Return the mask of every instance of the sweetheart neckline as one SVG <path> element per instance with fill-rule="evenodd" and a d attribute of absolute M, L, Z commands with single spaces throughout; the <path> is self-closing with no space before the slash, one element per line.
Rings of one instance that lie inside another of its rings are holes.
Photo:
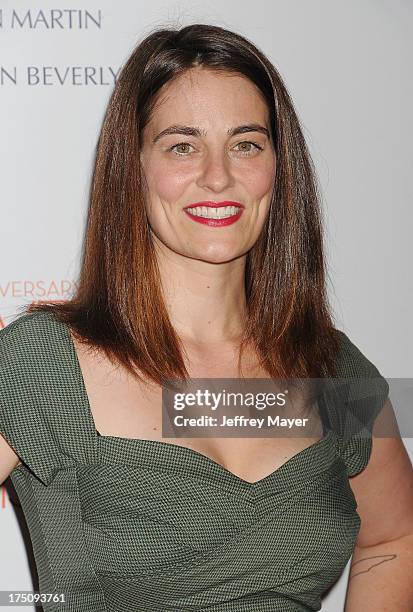
<path fill-rule="evenodd" d="M 275 478 L 283 478 L 291 469 L 311 452 L 317 452 L 333 439 L 334 430 L 330 429 L 316 442 L 302 449 L 293 455 L 277 468 L 257 481 L 249 481 L 244 479 L 203 453 L 192 448 L 168 442 L 163 442 L 159 440 L 123 437 L 112 435 L 101 435 L 98 431 L 94 419 L 80 363 L 68 324 L 63 323 L 74 368 L 74 377 L 80 384 L 81 398 L 86 410 L 87 419 L 92 435 L 98 443 L 104 444 L 105 442 L 118 444 L 121 442 L 127 446 L 132 444 L 139 448 L 139 446 L 150 448 L 159 451 L 163 449 L 173 453 L 177 453 L 202 462 L 217 474 L 225 477 L 245 487 L 254 488 L 265 484 Z"/>
<path fill-rule="evenodd" d="M 334 433 L 331 429 L 321 438 L 314 443 L 302 449 L 293 455 L 277 468 L 257 481 L 249 481 L 239 476 L 224 466 L 207 455 L 195 449 L 181 445 L 151 439 L 129 438 L 111 435 L 100 435 L 95 428 L 98 443 L 105 444 L 106 442 L 110 444 L 122 444 L 145 448 L 159 452 L 165 450 L 169 452 L 179 454 L 203 463 L 218 474 L 224 474 L 227 478 L 239 483 L 246 487 L 254 488 L 275 478 L 283 477 L 298 463 L 311 452 L 317 452 L 334 438 Z"/>

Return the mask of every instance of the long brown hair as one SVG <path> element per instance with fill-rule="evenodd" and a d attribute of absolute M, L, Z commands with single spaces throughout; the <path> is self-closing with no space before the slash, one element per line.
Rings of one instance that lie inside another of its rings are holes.
<path fill-rule="evenodd" d="M 291 99 L 276 68 L 257 47 L 241 35 L 216 26 L 201 24 L 193 24 L 179 29 L 158 29 L 150 33 L 138 44 L 121 70 L 107 108 L 98 142 L 90 195 L 80 274 L 75 295 L 64 302 L 37 302 L 25 307 L 27 312 L 52 311 L 56 318 L 68 325 L 79 340 L 104 351 L 109 358 L 120 362 L 139 379 L 163 385 L 168 378 L 189 378 L 183 357 L 183 346 L 170 321 L 162 295 L 160 278 L 145 208 L 143 175 L 139 156 L 143 130 L 149 121 L 160 87 L 197 65 L 244 75 L 261 90 L 269 109 L 272 135 L 277 161 L 276 177 L 269 213 L 261 235 L 246 257 L 245 282 L 247 312 L 240 352 L 247 346 L 253 346 L 263 366 L 272 378 L 306 378 L 333 375 L 338 346 L 338 340 L 327 301 L 321 213 L 314 167 Z"/>

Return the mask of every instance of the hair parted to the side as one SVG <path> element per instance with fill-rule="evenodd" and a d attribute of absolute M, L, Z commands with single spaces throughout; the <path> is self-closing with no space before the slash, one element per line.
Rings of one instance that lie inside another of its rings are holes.
<path fill-rule="evenodd" d="M 56 318 L 68 325 L 76 338 L 104 351 L 109 358 L 122 364 L 141 381 L 162 384 L 169 378 L 188 379 L 188 373 L 183 356 L 183 346 L 169 319 L 163 298 L 160 278 L 145 208 L 143 175 L 139 156 L 143 131 L 150 118 L 156 97 L 163 85 L 195 66 L 238 73 L 250 79 L 262 93 L 270 111 L 272 136 L 276 155 L 276 178 L 269 213 L 261 235 L 246 257 L 245 287 L 247 306 L 244 335 L 240 349 L 252 344 L 271 378 L 303 378 L 333 376 L 338 347 L 338 335 L 333 325 L 326 293 L 326 274 L 319 195 L 314 168 L 293 104 L 278 71 L 257 47 L 241 35 L 217 26 L 202 24 L 194 24 L 175 29 L 158 29 L 150 33 L 136 47 L 122 68 L 107 107 L 97 147 L 79 277 L 75 295 L 68 300 L 58 302 L 44 301 L 25 306 L 25 312 L 52 311 Z"/>

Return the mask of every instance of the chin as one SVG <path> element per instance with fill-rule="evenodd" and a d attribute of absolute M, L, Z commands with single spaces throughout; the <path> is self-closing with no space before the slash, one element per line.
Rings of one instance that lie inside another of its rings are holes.
<path fill-rule="evenodd" d="M 224 251 L 220 250 L 212 250 L 209 252 L 206 250 L 204 250 L 198 254 L 199 255 L 194 254 L 194 258 L 210 263 L 216 263 L 214 264 L 225 263 L 231 261 L 243 256 L 243 253 L 233 250 Z"/>

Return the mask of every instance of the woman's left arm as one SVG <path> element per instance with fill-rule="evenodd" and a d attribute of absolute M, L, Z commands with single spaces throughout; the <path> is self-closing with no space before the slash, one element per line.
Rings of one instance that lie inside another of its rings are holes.
<path fill-rule="evenodd" d="M 354 477 L 350 477 L 349 481 L 358 505 L 357 511 L 361 519 L 361 524 L 352 559 L 346 597 L 345 612 L 413 612 L 413 467 L 405 447 L 400 437 L 375 437 L 376 422 L 373 429 L 371 456 L 366 468 Z"/>

